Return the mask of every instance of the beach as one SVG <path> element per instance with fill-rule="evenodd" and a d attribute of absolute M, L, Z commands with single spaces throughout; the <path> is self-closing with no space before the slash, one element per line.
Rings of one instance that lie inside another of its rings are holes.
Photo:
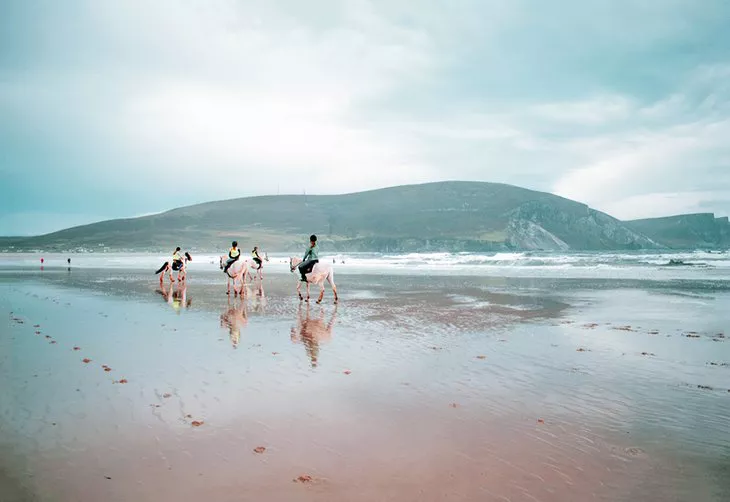
<path fill-rule="evenodd" d="M 322 304 L 300 302 L 295 295 L 296 281 L 279 255 L 265 269 L 263 288 L 249 287 L 243 300 L 225 294 L 225 283 L 214 257 L 195 258 L 186 284 L 159 282 L 153 273 L 159 264 L 158 256 L 74 256 L 70 268 L 62 257 L 48 258 L 42 271 L 34 255 L 0 258 L 0 481 L 1 501 L 196 501 L 203 497 L 217 501 L 376 501 L 574 501 L 721 501 L 730 499 L 730 289 L 724 256 L 708 267 L 664 268 L 665 255 L 610 268 L 592 257 L 503 256 L 496 270 L 487 258 L 455 257 L 453 266 L 431 257 L 334 257 L 340 303 L 335 305 L 328 287 Z"/>

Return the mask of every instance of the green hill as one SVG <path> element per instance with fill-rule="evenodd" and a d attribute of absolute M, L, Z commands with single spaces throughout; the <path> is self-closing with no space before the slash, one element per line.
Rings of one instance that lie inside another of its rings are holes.
<path fill-rule="evenodd" d="M 730 248 L 730 224 L 727 217 L 716 217 L 711 213 L 698 213 L 657 218 L 634 220 L 626 223 L 630 228 L 672 248 L 681 249 L 706 248 Z"/>
<path fill-rule="evenodd" d="M 173 244 L 200 251 L 224 250 L 235 238 L 246 248 L 255 243 L 270 251 L 299 250 L 309 234 L 316 233 L 328 250 L 371 251 L 422 251 L 431 250 L 466 251 L 511 249 L 590 250 L 654 248 L 660 245 L 617 220 L 583 204 L 550 194 L 502 184 L 473 182 L 441 182 L 397 187 L 343 195 L 299 196 L 292 195 L 251 197 L 205 203 L 171 210 L 160 214 L 128 219 L 111 220 L 72 228 L 37 237 L 2 239 L 0 246 L 17 250 L 41 249 L 50 251 L 97 250 L 168 250 Z"/>

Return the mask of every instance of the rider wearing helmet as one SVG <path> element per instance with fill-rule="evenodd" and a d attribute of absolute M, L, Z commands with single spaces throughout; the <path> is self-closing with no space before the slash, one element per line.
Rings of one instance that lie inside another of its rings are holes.
<path fill-rule="evenodd" d="M 310 244 L 305 252 L 302 263 L 298 267 L 301 277 L 302 282 L 306 282 L 306 274 L 311 272 L 313 269 L 315 264 L 319 262 L 318 255 L 317 239 L 316 235 L 310 235 Z"/>
<path fill-rule="evenodd" d="M 223 271 L 227 273 L 228 268 L 236 261 L 240 258 L 240 251 L 237 246 L 238 246 L 237 241 L 233 241 L 232 246 L 229 250 L 228 254 L 229 258 L 227 261 Z"/>

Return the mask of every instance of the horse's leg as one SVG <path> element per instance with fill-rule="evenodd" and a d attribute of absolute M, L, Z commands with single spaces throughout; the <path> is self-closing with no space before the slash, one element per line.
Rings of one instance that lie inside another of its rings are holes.
<path fill-rule="evenodd" d="M 303 299 L 301 292 L 301 281 L 297 281 L 297 289 L 296 287 L 297 294 L 301 302 Z"/>
<path fill-rule="evenodd" d="M 306 293 L 307 291 L 306 301 L 309 302 L 310 298 L 310 283 L 311 282 L 307 281 L 306 286 Z"/>
<path fill-rule="evenodd" d="M 321 280 L 319 283 L 321 290 L 320 288 L 320 293 L 317 302 L 317 304 L 320 304 L 322 302 L 325 291 L 324 280 Z"/>
<path fill-rule="evenodd" d="M 334 295 L 334 303 L 337 304 L 338 302 L 338 298 L 336 285 L 335 285 L 333 277 L 333 271 L 330 271 L 330 272 L 327 277 L 327 281 L 328 281 L 330 285 Z"/>
<path fill-rule="evenodd" d="M 227 295 L 231 295 L 230 294 L 231 278 L 227 274 Z"/>

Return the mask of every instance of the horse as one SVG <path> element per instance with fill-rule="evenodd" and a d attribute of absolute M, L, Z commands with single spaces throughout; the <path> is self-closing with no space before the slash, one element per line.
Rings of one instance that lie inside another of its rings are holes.
<path fill-rule="evenodd" d="M 191 255 L 186 251 L 182 260 L 182 265 L 178 269 L 174 269 L 172 264 L 167 260 L 154 274 L 160 274 L 160 283 L 162 284 L 164 278 L 165 272 L 169 273 L 170 282 L 174 282 L 172 275 L 172 271 L 174 270 L 178 272 L 177 277 L 178 282 L 183 282 L 186 278 L 186 267 L 188 262 L 192 261 Z"/>
<path fill-rule="evenodd" d="M 324 283 L 325 279 L 329 283 L 334 295 L 334 303 L 337 304 L 338 300 L 337 288 L 334 282 L 334 270 L 332 266 L 319 261 L 314 266 L 311 272 L 305 275 L 307 288 L 307 295 L 306 300 L 309 301 L 310 297 L 310 284 L 314 284 L 319 285 L 321 289 L 316 303 L 319 304 L 322 302 L 325 290 Z M 297 267 L 302 261 L 300 258 L 290 257 L 289 261 L 290 271 L 299 273 Z M 304 300 L 301 293 L 301 283 L 298 279 L 296 290 L 300 300 Z"/>
<path fill-rule="evenodd" d="M 239 259 L 231 264 L 226 273 L 227 279 L 227 294 L 230 294 L 231 286 L 231 282 L 233 282 L 234 296 L 239 295 L 244 296 L 244 291 L 246 276 L 250 275 L 247 260 Z M 221 270 L 224 270 L 228 257 L 224 255 L 220 256 L 219 265 Z M 237 281 L 240 281 L 240 287 L 236 290 L 236 285 Z"/>
<path fill-rule="evenodd" d="M 309 358 L 312 368 L 318 366 L 319 351 L 321 343 L 330 341 L 332 337 L 332 330 L 336 319 L 337 311 L 337 306 L 334 310 L 329 321 L 325 324 L 324 310 L 320 307 L 319 317 L 310 316 L 310 307 L 307 303 L 306 312 L 303 316 L 301 303 L 298 308 L 297 319 L 297 325 L 292 327 L 290 337 L 292 343 L 302 343 Z"/>
<path fill-rule="evenodd" d="M 263 279 L 263 263 L 260 269 L 258 265 L 253 259 L 246 259 L 245 261 L 247 265 L 248 269 L 248 276 L 252 281 L 254 277 L 251 271 L 255 271 L 258 278 L 261 282 Z"/>

